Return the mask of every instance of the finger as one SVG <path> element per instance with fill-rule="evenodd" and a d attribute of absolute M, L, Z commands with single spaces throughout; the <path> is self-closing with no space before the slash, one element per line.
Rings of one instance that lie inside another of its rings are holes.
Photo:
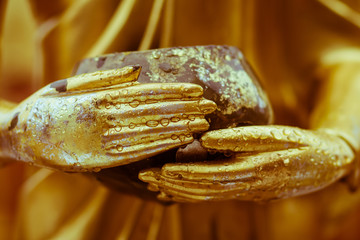
<path fill-rule="evenodd" d="M 215 103 L 211 101 L 204 99 L 194 101 L 180 101 L 162 102 L 149 104 L 145 103 L 137 105 L 126 105 L 107 107 L 107 109 L 103 111 L 108 115 L 108 119 L 109 124 L 124 126 L 131 124 L 129 123 L 138 124 L 144 124 L 148 121 L 157 121 L 160 125 L 162 120 L 165 123 L 170 121 L 175 122 L 184 119 L 191 121 L 195 120 L 196 118 L 215 111 L 216 107 Z M 97 110 L 102 112 L 102 109 Z"/>
<path fill-rule="evenodd" d="M 169 179 L 163 176 L 159 173 L 160 169 L 149 169 L 145 171 L 142 171 L 139 175 L 140 179 L 149 183 L 148 189 L 154 191 L 160 191 L 158 198 L 164 201 L 189 202 L 195 202 L 207 200 L 227 200 L 242 197 L 243 200 L 248 199 L 253 199 L 251 191 L 249 192 L 251 184 L 242 182 L 221 182 L 215 183 L 203 181 L 198 182 L 196 181 L 187 181 L 179 179 Z"/>
<path fill-rule="evenodd" d="M 191 202 L 194 203 L 206 201 L 221 201 L 237 199 L 237 200 L 250 201 L 265 201 L 273 199 L 277 198 L 273 196 L 264 197 L 257 193 L 257 195 L 254 195 L 253 192 L 245 191 L 235 191 L 231 193 L 226 194 L 219 192 L 213 195 L 195 195 L 191 193 L 181 192 L 175 191 L 177 190 L 163 188 L 157 196 L 159 200 L 176 202 L 189 203 Z M 264 195 L 264 192 L 261 193 Z"/>
<path fill-rule="evenodd" d="M 108 147 L 105 151 L 109 161 L 103 164 L 105 165 L 98 167 L 108 167 L 106 168 L 117 166 L 124 165 L 151 157 L 174 148 L 182 146 L 182 145 L 191 143 L 193 140 L 192 134 L 185 134 L 187 135 L 182 135 L 177 138 L 159 138 L 155 141 L 151 141 L 142 143 L 134 143 L 128 146 L 116 145 L 112 147 Z"/>
<path fill-rule="evenodd" d="M 249 189 L 250 185 L 250 181 L 253 182 L 258 180 L 253 179 L 246 181 L 217 181 L 211 182 L 203 180 L 204 181 L 197 181 L 187 180 L 179 178 L 169 178 L 161 174 L 160 169 L 149 169 L 139 173 L 139 178 L 144 181 L 150 184 L 149 189 L 153 191 L 159 191 L 159 189 L 171 189 L 175 191 L 199 196 L 204 195 L 208 196 L 222 194 L 234 194 L 234 192 L 238 192 L 240 190 L 244 191 Z"/>
<path fill-rule="evenodd" d="M 230 182 L 239 181 L 246 182 L 250 182 L 260 178 L 266 177 L 265 173 L 267 174 L 273 170 L 278 172 L 285 167 L 289 167 L 293 163 L 291 160 L 295 159 L 305 153 L 309 150 L 303 147 L 302 149 L 295 149 L 272 152 L 267 152 L 250 155 L 234 154 L 231 158 L 218 161 L 193 163 L 169 163 L 164 165 L 161 170 L 161 174 L 168 178 L 172 178 L 196 181 L 221 182 L 225 181 Z"/>
<path fill-rule="evenodd" d="M 207 130 L 209 126 L 208 122 L 204 119 L 199 118 L 192 121 L 186 120 L 182 120 L 175 122 L 170 121 L 165 124 L 155 123 L 148 123 L 152 121 L 148 121 L 145 125 L 136 125 L 125 127 L 121 127 L 117 126 L 106 131 L 105 132 L 102 138 L 105 147 L 108 145 L 120 145 L 127 146 L 135 144 L 141 144 L 149 142 L 155 141 L 161 138 L 182 138 L 186 135 L 192 135 L 192 133 L 203 131 Z"/>
<path fill-rule="evenodd" d="M 129 86 L 125 83 L 130 83 L 134 84 L 138 78 L 141 70 L 141 66 L 127 66 L 120 69 L 115 69 L 100 71 L 78 75 L 65 79 L 54 82 L 49 85 L 49 89 L 43 93 L 44 95 L 56 93 L 68 93 L 80 91 L 86 91 L 109 87 L 112 86 L 122 87 Z"/>
<path fill-rule="evenodd" d="M 317 141 L 318 137 L 310 131 L 303 130 L 295 127 L 277 126 L 248 126 L 242 127 L 228 129 L 224 129 L 208 132 L 203 135 L 201 139 L 201 142 L 204 147 L 210 149 L 215 149 L 221 151 L 244 152 L 257 152 L 274 151 L 308 146 Z"/>
<path fill-rule="evenodd" d="M 132 104 L 129 106 L 137 106 L 141 104 L 148 103 L 165 102 L 171 100 L 185 100 L 198 99 L 203 95 L 203 90 L 201 86 L 195 84 L 185 83 L 149 83 L 145 84 L 141 84 L 132 86 L 122 89 L 116 91 L 112 90 L 106 91 L 99 93 L 97 97 L 99 99 L 96 104 L 106 106 L 106 104 L 114 105 L 125 104 Z"/>
<path fill-rule="evenodd" d="M 159 189 L 163 189 L 166 193 L 179 194 L 184 193 L 194 195 L 198 193 L 203 196 L 214 196 L 218 194 L 229 197 L 246 192 L 240 199 L 248 198 L 252 196 L 258 200 L 291 197 L 306 194 L 323 188 L 343 177 L 349 171 L 344 167 L 339 165 L 339 162 L 328 162 L 321 152 L 317 152 L 309 148 L 260 153 L 254 156 L 247 156 L 235 155 L 232 163 L 230 163 L 231 169 L 223 171 L 218 169 L 210 164 L 166 164 L 161 171 L 161 176 L 154 179 L 149 178 L 149 173 L 145 172 L 138 177 L 154 185 L 158 184 Z M 214 184 L 221 183 L 219 184 L 210 186 L 211 191 L 206 183 L 207 181 Z M 176 170 L 169 172 L 169 167 L 174 168 L 178 165 Z M 223 183 L 227 183 L 230 187 L 226 188 Z M 203 191 L 198 189 L 203 187 Z"/>

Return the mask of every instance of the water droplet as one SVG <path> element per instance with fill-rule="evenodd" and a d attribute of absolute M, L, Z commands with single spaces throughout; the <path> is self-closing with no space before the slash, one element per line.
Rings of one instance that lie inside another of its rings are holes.
<path fill-rule="evenodd" d="M 110 109 L 111 108 L 111 104 L 110 103 L 106 103 L 105 106 L 106 109 Z"/>
<path fill-rule="evenodd" d="M 124 151 L 123 150 L 123 146 L 119 145 L 117 145 L 116 148 L 118 152 Z"/>
<path fill-rule="evenodd" d="M 270 133 L 273 137 L 274 138 L 278 140 L 281 140 L 281 134 L 276 130 L 272 130 L 274 131 L 270 131 Z"/>
<path fill-rule="evenodd" d="M 176 117 L 172 117 L 170 120 L 173 122 L 177 122 L 180 121 L 180 118 Z"/>
<path fill-rule="evenodd" d="M 166 118 L 162 119 L 161 118 L 160 124 L 165 127 L 169 125 L 170 120 Z"/>
<path fill-rule="evenodd" d="M 238 146 L 237 146 L 232 150 L 235 152 L 240 152 L 241 150 L 242 149 Z"/>
<path fill-rule="evenodd" d="M 229 151 L 225 151 L 224 153 L 225 157 L 230 157 L 234 154 L 233 153 Z"/>
<path fill-rule="evenodd" d="M 236 196 L 237 198 L 242 197 L 246 195 L 245 193 L 237 193 Z"/>
<path fill-rule="evenodd" d="M 81 110 L 81 106 L 80 105 L 76 105 L 75 108 L 76 113 L 77 112 Z"/>
<path fill-rule="evenodd" d="M 303 136 L 302 132 L 299 130 L 293 130 L 293 133 L 298 136 L 301 137 Z"/>
<path fill-rule="evenodd" d="M 184 134 L 181 134 L 179 137 L 179 138 L 181 142 L 185 141 L 186 137 Z"/>
<path fill-rule="evenodd" d="M 217 151 L 213 149 L 210 149 L 208 150 L 209 154 L 213 155 L 217 153 Z"/>
<path fill-rule="evenodd" d="M 251 134 L 251 135 L 253 139 L 259 139 L 260 137 L 260 133 L 257 131 L 256 131 Z"/>
<path fill-rule="evenodd" d="M 290 160 L 288 158 L 283 160 L 285 166 L 288 166 L 290 162 Z"/>
<path fill-rule="evenodd" d="M 264 140 L 269 138 L 267 134 L 260 134 L 260 140 Z"/>
<path fill-rule="evenodd" d="M 133 123 L 130 123 L 129 126 L 130 129 L 133 129 L 137 126 Z"/>
<path fill-rule="evenodd" d="M 120 132 L 122 129 L 122 127 L 120 126 L 116 126 L 115 129 L 116 132 Z"/>
<path fill-rule="evenodd" d="M 118 111 L 121 107 L 121 104 L 120 103 L 116 103 L 115 107 Z"/>
<path fill-rule="evenodd" d="M 111 101 L 112 99 L 111 95 L 108 93 L 105 95 L 105 99 L 108 101 Z"/>
<path fill-rule="evenodd" d="M 191 91 L 190 88 L 186 87 L 184 87 L 183 92 L 185 93 L 189 93 Z"/>
<path fill-rule="evenodd" d="M 126 89 L 122 89 L 121 92 L 122 95 L 127 95 L 128 94 L 128 90 Z"/>
<path fill-rule="evenodd" d="M 157 127 L 159 123 L 159 122 L 154 120 L 150 120 L 146 122 L 146 125 L 149 127 Z"/>
<path fill-rule="evenodd" d="M 134 100 L 130 103 L 129 104 L 130 106 L 134 108 L 135 108 L 140 105 L 140 102 L 138 100 Z"/>
<path fill-rule="evenodd" d="M 177 135 L 173 135 L 172 134 L 171 139 L 174 140 L 178 139 L 178 136 Z"/>
<path fill-rule="evenodd" d="M 194 121 L 195 120 L 195 116 L 193 115 L 189 115 L 188 118 L 190 121 Z"/>
<path fill-rule="evenodd" d="M 298 142 L 298 138 L 293 134 L 291 134 L 287 136 L 287 140 L 291 142 Z"/>
<path fill-rule="evenodd" d="M 158 51 L 154 51 L 153 50 L 152 55 L 154 59 L 159 59 L 161 57 L 161 53 Z"/>
<path fill-rule="evenodd" d="M 290 135 L 291 133 L 290 129 L 284 129 L 283 131 L 284 135 Z"/>
<path fill-rule="evenodd" d="M 224 140 L 222 138 L 217 140 L 217 144 L 220 146 L 224 144 Z"/>
<path fill-rule="evenodd" d="M 111 135 L 116 134 L 116 131 L 113 129 L 109 129 L 109 130 L 108 134 Z"/>

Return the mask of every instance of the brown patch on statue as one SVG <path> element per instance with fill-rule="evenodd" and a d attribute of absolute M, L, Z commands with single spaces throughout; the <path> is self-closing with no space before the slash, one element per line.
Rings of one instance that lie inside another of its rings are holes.
<path fill-rule="evenodd" d="M 12 120 L 11 121 L 10 125 L 8 129 L 9 131 L 15 128 L 18 122 L 18 116 L 20 112 L 19 112 L 15 113 L 15 114 Z"/>
<path fill-rule="evenodd" d="M 65 80 L 60 80 L 52 83 L 50 86 L 50 88 L 55 88 L 57 92 L 58 91 L 59 93 L 63 92 L 66 92 L 67 88 L 67 79 L 63 79 Z"/>
<path fill-rule="evenodd" d="M 107 58 L 108 57 L 99 57 L 99 59 L 98 59 L 96 64 L 97 68 L 101 68 L 104 64 Z"/>

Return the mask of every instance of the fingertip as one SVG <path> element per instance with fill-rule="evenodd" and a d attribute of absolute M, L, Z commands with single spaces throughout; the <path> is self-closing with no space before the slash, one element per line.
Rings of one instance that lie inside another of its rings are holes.
<path fill-rule="evenodd" d="M 160 170 L 156 168 L 152 169 L 150 169 L 144 170 L 139 172 L 138 177 L 140 180 L 146 182 L 151 183 L 159 181 L 157 179 L 159 178 Z"/>
<path fill-rule="evenodd" d="M 194 133 L 197 132 L 201 132 L 205 131 L 209 129 L 210 125 L 207 120 L 203 119 L 196 119 L 192 121 L 188 122 L 187 126 L 188 126 L 189 131 Z"/>
<path fill-rule="evenodd" d="M 172 197 L 167 194 L 163 192 L 160 192 L 157 196 L 158 199 L 162 201 L 168 202 L 173 201 Z"/>
<path fill-rule="evenodd" d="M 185 97 L 201 97 L 203 94 L 203 89 L 200 85 L 188 83 L 182 83 L 180 89 L 182 93 Z"/>
<path fill-rule="evenodd" d="M 154 192 L 159 192 L 160 190 L 158 185 L 151 183 L 149 183 L 147 187 L 148 190 Z"/>
<path fill-rule="evenodd" d="M 98 71 L 90 73 L 86 73 L 74 76 L 66 80 L 66 86 L 64 82 L 59 82 L 56 84 L 54 83 L 51 87 L 56 87 L 56 90 L 61 90 L 62 92 L 81 91 L 93 89 L 98 89 L 106 87 L 119 86 L 123 84 L 131 82 L 135 82 L 138 78 L 141 70 L 141 66 L 137 65 L 132 66 L 126 66 L 122 68 L 117 69 L 113 69 Z"/>
<path fill-rule="evenodd" d="M 201 99 L 203 100 L 200 100 L 198 104 L 199 104 L 199 108 L 202 113 L 205 114 L 209 114 L 213 112 L 217 109 L 217 106 L 215 102 L 205 99 Z"/>
<path fill-rule="evenodd" d="M 179 173 L 187 169 L 187 165 L 185 164 L 167 164 L 163 166 L 161 170 L 161 175 L 171 178 L 181 179 L 184 177 Z"/>

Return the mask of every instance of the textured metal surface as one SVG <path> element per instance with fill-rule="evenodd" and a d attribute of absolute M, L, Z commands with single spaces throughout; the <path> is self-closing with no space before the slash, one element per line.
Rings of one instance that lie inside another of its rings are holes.
<path fill-rule="evenodd" d="M 54 168 L 65 171 L 99 171 L 104 168 L 122 165 L 141 160 L 193 141 L 193 133 L 204 131 L 210 126 L 203 116 L 214 111 L 217 107 L 213 102 L 202 98 L 202 87 L 189 83 L 151 84 L 140 84 L 136 81 L 141 70 L 139 66 L 129 66 L 124 68 L 79 75 L 52 83 L 40 90 L 8 113 L 8 120 L 3 123 L 9 127 L 3 133 L 3 142 L 8 143 L 5 155 L 36 165 Z"/>
<path fill-rule="evenodd" d="M 144 83 L 170 83 L 183 82 L 196 84 L 202 87 L 204 91 L 204 98 L 214 101 L 218 107 L 215 112 L 206 116 L 210 124 L 210 129 L 217 129 L 247 125 L 267 124 L 272 122 L 272 110 L 266 95 L 263 91 L 251 69 L 246 62 L 242 54 L 237 48 L 228 46 L 209 46 L 179 47 L 110 54 L 84 60 L 80 62 L 76 70 L 76 74 L 121 67 L 133 64 L 137 64 L 143 67 L 137 82 Z M 173 149 L 155 157 L 149 158 L 143 161 L 108 169 L 92 174 L 100 181 L 114 189 L 125 192 L 135 193 L 142 197 L 155 199 L 155 194 L 149 191 L 146 184 L 138 179 L 139 172 L 145 169 L 154 168 L 161 168 L 165 163 L 184 162 L 198 162 L 215 159 L 224 154 L 211 155 L 197 140 L 191 144 L 187 143 L 181 148 Z M 163 113 L 153 110 L 151 114 L 161 117 Z M 191 119 L 195 116 L 189 112 L 183 115 Z M 134 133 L 142 130 L 137 128 Z M 161 134 L 161 128 L 157 133 Z"/>
<path fill-rule="evenodd" d="M 185 202 L 192 202 L 208 200 L 223 200 L 234 199 L 260 201 L 290 197 L 304 194 L 318 190 L 332 183 L 344 175 L 351 169 L 354 157 L 354 153 L 345 141 L 325 130 L 309 131 L 287 126 L 252 126 L 212 131 L 204 134 L 201 139 L 203 147 L 213 152 L 224 152 L 225 156 L 213 161 L 208 161 L 199 163 L 179 163 L 167 164 L 161 168 L 142 171 L 139 175 L 140 179 L 150 183 L 149 189 L 162 192 L 158 197 L 163 200 Z"/>
<path fill-rule="evenodd" d="M 140 65 L 142 68 L 138 81 L 141 83 L 148 83 L 152 82 L 161 83 L 181 82 L 194 83 L 200 85 L 204 90 L 204 98 L 214 101 L 217 105 L 217 110 L 209 116 L 211 123 L 211 129 L 217 129 L 242 125 L 253 125 L 268 124 L 272 122 L 272 110 L 266 95 L 260 86 L 255 76 L 246 62 L 242 54 L 236 47 L 224 46 L 213 46 L 180 47 L 141 51 L 110 54 L 88 59 L 82 60 L 76 70 L 76 74 L 91 72 L 99 70 L 119 68 L 129 65 Z"/>

